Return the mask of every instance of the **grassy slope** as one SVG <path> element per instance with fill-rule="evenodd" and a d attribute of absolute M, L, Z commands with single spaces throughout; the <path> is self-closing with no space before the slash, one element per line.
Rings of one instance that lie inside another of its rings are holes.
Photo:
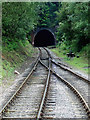
<path fill-rule="evenodd" d="M 65 51 L 61 50 L 63 49 L 56 48 L 51 50 L 57 55 L 57 56 L 61 58 L 67 63 L 73 67 L 83 72 L 88 74 L 89 73 L 90 75 L 89 71 L 90 67 L 89 69 L 87 69 L 88 65 L 88 59 L 87 59 L 80 55 L 80 57 L 78 58 L 74 57 L 76 58 L 71 59 L 66 56 Z"/>
<path fill-rule="evenodd" d="M 2 74 L 1 77 L 2 75 L 2 80 L 0 80 L 0 84 L 1 86 L 3 81 L 6 82 L 7 85 L 7 81 L 10 79 L 10 82 L 8 84 L 12 84 L 11 83 L 14 79 L 15 75 L 14 74 L 14 70 L 22 65 L 22 64 L 27 58 L 28 57 L 32 57 L 32 56 L 34 52 L 34 48 L 30 45 L 28 41 L 26 41 L 25 46 L 21 44 L 19 45 L 19 49 L 17 50 L 8 51 L 8 48 L 6 47 L 2 47 L 2 61 L 1 60 L 0 58 L 0 62 L 2 62 L 2 67 L 2 72 L 0 70 L 0 74 L 1 72 Z"/>

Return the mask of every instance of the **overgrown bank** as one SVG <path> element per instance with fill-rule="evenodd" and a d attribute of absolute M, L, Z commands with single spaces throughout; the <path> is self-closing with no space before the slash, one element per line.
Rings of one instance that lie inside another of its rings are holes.
<path fill-rule="evenodd" d="M 10 2 L 3 2 L 2 5 L 2 49 L 1 48 L 0 51 L 2 50 L 2 57 L 1 56 L 2 62 L 2 76 L 1 74 L 2 81 L 0 78 L 0 85 L 5 85 L 6 88 L 9 84 L 11 84 L 14 79 L 15 75 L 14 76 L 14 71 L 18 69 L 22 64 L 23 62 L 27 60 L 27 58 L 31 58 L 35 52 L 33 47 L 32 47 L 28 41 L 28 40 L 31 41 L 30 33 L 37 27 L 39 16 L 38 16 L 40 8 L 40 7 L 39 3 L 25 2 L 14 2 L 16 3 Z"/>
<path fill-rule="evenodd" d="M 3 88 L 4 89 L 5 89 L 12 84 L 15 79 L 15 78 L 17 75 L 15 74 L 15 70 L 21 74 L 23 70 L 24 71 L 28 66 L 28 62 L 30 64 L 35 58 L 37 56 L 37 52 L 39 52 L 34 48 L 32 46 L 27 40 L 24 45 L 22 43 L 18 44 L 18 48 L 19 49 L 10 51 L 6 50 L 9 48 L 3 47 L 2 48 L 3 52 L 2 53 L 2 81 L 0 81 L 0 87 L 2 84 Z M 22 65 L 24 65 L 23 69 L 22 67 L 21 69 Z M 34 57 L 33 59 L 32 61 L 32 57 Z"/>
<path fill-rule="evenodd" d="M 28 41 L 26 41 L 25 45 L 25 47 L 22 43 L 18 45 L 18 49 L 16 50 L 8 51 L 6 47 L 2 47 L 3 50 L 2 55 L 2 64 L 3 70 L 2 75 L 3 77 L 7 76 L 7 77 L 11 75 L 13 70 L 18 66 L 20 66 L 23 61 L 28 57 L 32 57 L 33 52 L 34 54 L 34 49 Z"/>
<path fill-rule="evenodd" d="M 56 33 L 57 45 L 57 49 L 52 50 L 59 56 L 63 58 L 63 60 L 64 60 L 71 65 L 72 65 L 77 68 L 86 72 L 87 73 L 89 72 L 90 68 L 89 64 L 90 58 L 90 46 L 89 37 L 89 33 L 88 29 L 90 25 L 89 24 L 88 19 L 89 21 L 89 2 L 87 2 L 83 3 L 83 2 L 78 3 L 74 2 L 76 3 L 68 2 L 70 3 L 65 2 L 67 3 L 61 3 L 61 4 L 58 11 L 56 11 L 57 18 L 58 24 Z M 66 55 L 67 53 L 71 53 L 70 52 L 76 53 L 74 54 L 81 56 L 78 58 L 74 57 L 72 61 L 72 59 L 68 59 Z"/>
<path fill-rule="evenodd" d="M 77 56 L 73 58 L 69 58 L 67 55 L 67 54 L 69 50 L 63 50 L 63 49 L 62 45 L 61 47 L 59 47 L 52 49 L 52 53 L 53 52 L 59 57 L 61 57 L 59 58 L 68 64 L 68 65 L 78 70 L 87 74 L 90 74 L 90 70 L 89 61 L 89 57 L 88 59 L 87 55 L 84 54 L 86 53 L 82 51 L 82 52 L 74 54 Z M 76 57 L 79 56 L 79 58 Z"/>

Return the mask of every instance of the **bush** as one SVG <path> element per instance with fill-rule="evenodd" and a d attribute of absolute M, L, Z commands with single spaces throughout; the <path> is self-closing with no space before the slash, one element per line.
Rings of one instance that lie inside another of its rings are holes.
<path fill-rule="evenodd" d="M 84 56 L 89 58 L 90 60 L 90 44 L 88 44 L 84 47 L 83 47 L 80 53 L 83 54 L 84 54 Z"/>

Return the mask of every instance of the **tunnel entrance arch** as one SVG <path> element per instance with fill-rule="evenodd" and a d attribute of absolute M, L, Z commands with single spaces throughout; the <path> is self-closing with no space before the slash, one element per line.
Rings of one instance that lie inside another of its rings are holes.
<path fill-rule="evenodd" d="M 55 36 L 53 32 L 51 30 L 47 29 L 41 29 L 38 31 L 37 32 L 34 37 L 34 46 L 37 47 L 45 47 L 55 45 Z"/>

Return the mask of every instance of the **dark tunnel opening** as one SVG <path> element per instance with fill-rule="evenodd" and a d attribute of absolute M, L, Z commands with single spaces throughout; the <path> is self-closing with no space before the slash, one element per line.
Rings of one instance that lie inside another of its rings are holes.
<path fill-rule="evenodd" d="M 55 45 L 55 38 L 53 33 L 48 30 L 44 29 L 42 30 L 41 30 L 38 32 L 37 33 L 34 38 L 34 46 L 37 47 L 45 47 Z"/>

